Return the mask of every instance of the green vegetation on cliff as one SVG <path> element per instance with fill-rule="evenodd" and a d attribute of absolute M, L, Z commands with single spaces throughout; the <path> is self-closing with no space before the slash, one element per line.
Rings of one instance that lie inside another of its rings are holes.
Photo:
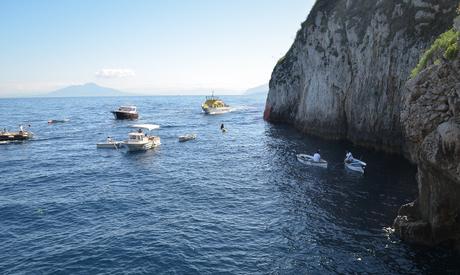
<path fill-rule="evenodd" d="M 412 70 L 411 74 L 411 78 L 415 77 L 419 73 L 427 66 L 428 62 L 435 58 L 437 59 L 434 62 L 435 64 L 440 62 L 438 56 L 442 55 L 445 59 L 451 60 L 455 58 L 459 50 L 458 40 L 459 38 L 459 32 L 452 28 L 448 31 L 440 35 L 435 41 L 432 45 L 421 57 L 419 62 L 416 67 Z"/>

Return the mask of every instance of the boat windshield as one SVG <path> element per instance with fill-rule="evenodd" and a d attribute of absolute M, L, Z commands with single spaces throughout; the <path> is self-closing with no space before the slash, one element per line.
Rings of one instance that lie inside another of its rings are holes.
<path fill-rule="evenodd" d="M 120 111 L 135 112 L 136 111 L 136 107 L 128 106 L 122 106 L 119 108 L 119 112 Z"/>
<path fill-rule="evenodd" d="M 129 134 L 129 139 L 132 140 L 142 140 L 143 136 L 142 134 L 131 134 L 130 136 Z"/>

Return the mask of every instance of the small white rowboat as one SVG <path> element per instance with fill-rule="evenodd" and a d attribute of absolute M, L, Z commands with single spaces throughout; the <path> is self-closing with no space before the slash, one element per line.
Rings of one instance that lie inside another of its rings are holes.
<path fill-rule="evenodd" d="M 298 161 L 302 163 L 310 166 L 314 166 L 323 168 L 327 168 L 328 166 L 328 162 L 322 159 L 319 162 L 313 161 L 313 156 L 304 154 L 298 154 L 297 157 Z"/>
<path fill-rule="evenodd" d="M 179 142 L 185 142 L 187 141 L 196 139 L 197 135 L 195 134 L 188 134 L 180 136 L 179 137 Z"/>
<path fill-rule="evenodd" d="M 351 162 L 344 161 L 344 164 L 346 168 L 352 171 L 358 172 L 360 173 L 364 173 L 367 165 L 366 163 L 360 160 L 356 159 L 355 159 Z"/>
<path fill-rule="evenodd" d="M 119 141 L 109 141 L 102 143 L 98 143 L 96 144 L 97 148 L 104 149 L 119 149 L 122 145 L 123 142 Z"/>

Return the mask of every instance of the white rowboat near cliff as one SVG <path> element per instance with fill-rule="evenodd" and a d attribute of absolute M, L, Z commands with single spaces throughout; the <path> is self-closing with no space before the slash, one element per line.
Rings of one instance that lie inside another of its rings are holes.
<path fill-rule="evenodd" d="M 367 165 L 366 163 L 362 161 L 354 158 L 352 162 L 347 162 L 345 159 L 344 163 L 345 167 L 350 170 L 353 171 L 361 173 L 364 173 Z"/>
<path fill-rule="evenodd" d="M 317 162 L 313 160 L 313 156 L 305 154 L 297 154 L 297 157 L 298 161 L 304 164 L 311 166 L 319 167 L 323 168 L 327 168 L 328 166 L 328 162 L 322 159 L 318 162 Z"/>

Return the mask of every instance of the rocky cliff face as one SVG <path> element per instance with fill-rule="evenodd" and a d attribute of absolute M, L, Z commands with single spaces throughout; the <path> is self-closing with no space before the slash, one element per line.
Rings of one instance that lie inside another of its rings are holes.
<path fill-rule="evenodd" d="M 431 245 L 448 242 L 457 243 L 460 239 L 460 58 L 458 54 L 451 60 L 447 60 L 440 55 L 431 59 L 440 58 L 414 78 L 406 83 L 407 91 L 404 95 L 401 116 L 403 132 L 411 159 L 418 164 L 418 171 L 417 178 L 419 190 L 419 197 L 416 201 L 401 208 L 395 221 L 394 227 L 397 233 L 406 241 Z M 460 24 L 458 20 L 455 27 L 460 31 Z"/>
<path fill-rule="evenodd" d="M 451 242 L 460 246 L 460 55 L 457 48 L 452 59 L 438 52 L 426 61 L 427 66 L 406 83 L 409 75 L 423 53 L 440 34 L 451 28 L 459 0 L 389 0 L 385 1 L 351 0 L 317 0 L 308 18 L 302 25 L 290 50 L 277 64 L 272 75 L 264 116 L 266 120 L 291 123 L 306 133 L 334 139 L 348 139 L 356 143 L 386 150 L 402 152 L 418 166 L 417 178 L 420 197 L 412 203 L 402 206 L 394 223 L 395 230 L 404 240 L 414 243 L 432 245 Z M 460 19 L 456 19 L 455 28 L 460 31 Z M 460 47 L 455 37 L 454 44 Z"/>
<path fill-rule="evenodd" d="M 448 29 L 454 17 L 456 0 L 425 1 L 421 0 L 381 0 L 377 1 L 359 0 L 317 0 L 308 18 L 302 25 L 290 50 L 278 63 L 273 72 L 264 116 L 266 120 L 291 123 L 304 132 L 324 137 L 338 139 L 346 138 L 360 145 L 366 145 L 392 151 L 400 151 L 403 140 L 400 122 L 401 98 L 404 84 L 411 70 L 416 64 L 422 51 L 441 33 Z"/>

